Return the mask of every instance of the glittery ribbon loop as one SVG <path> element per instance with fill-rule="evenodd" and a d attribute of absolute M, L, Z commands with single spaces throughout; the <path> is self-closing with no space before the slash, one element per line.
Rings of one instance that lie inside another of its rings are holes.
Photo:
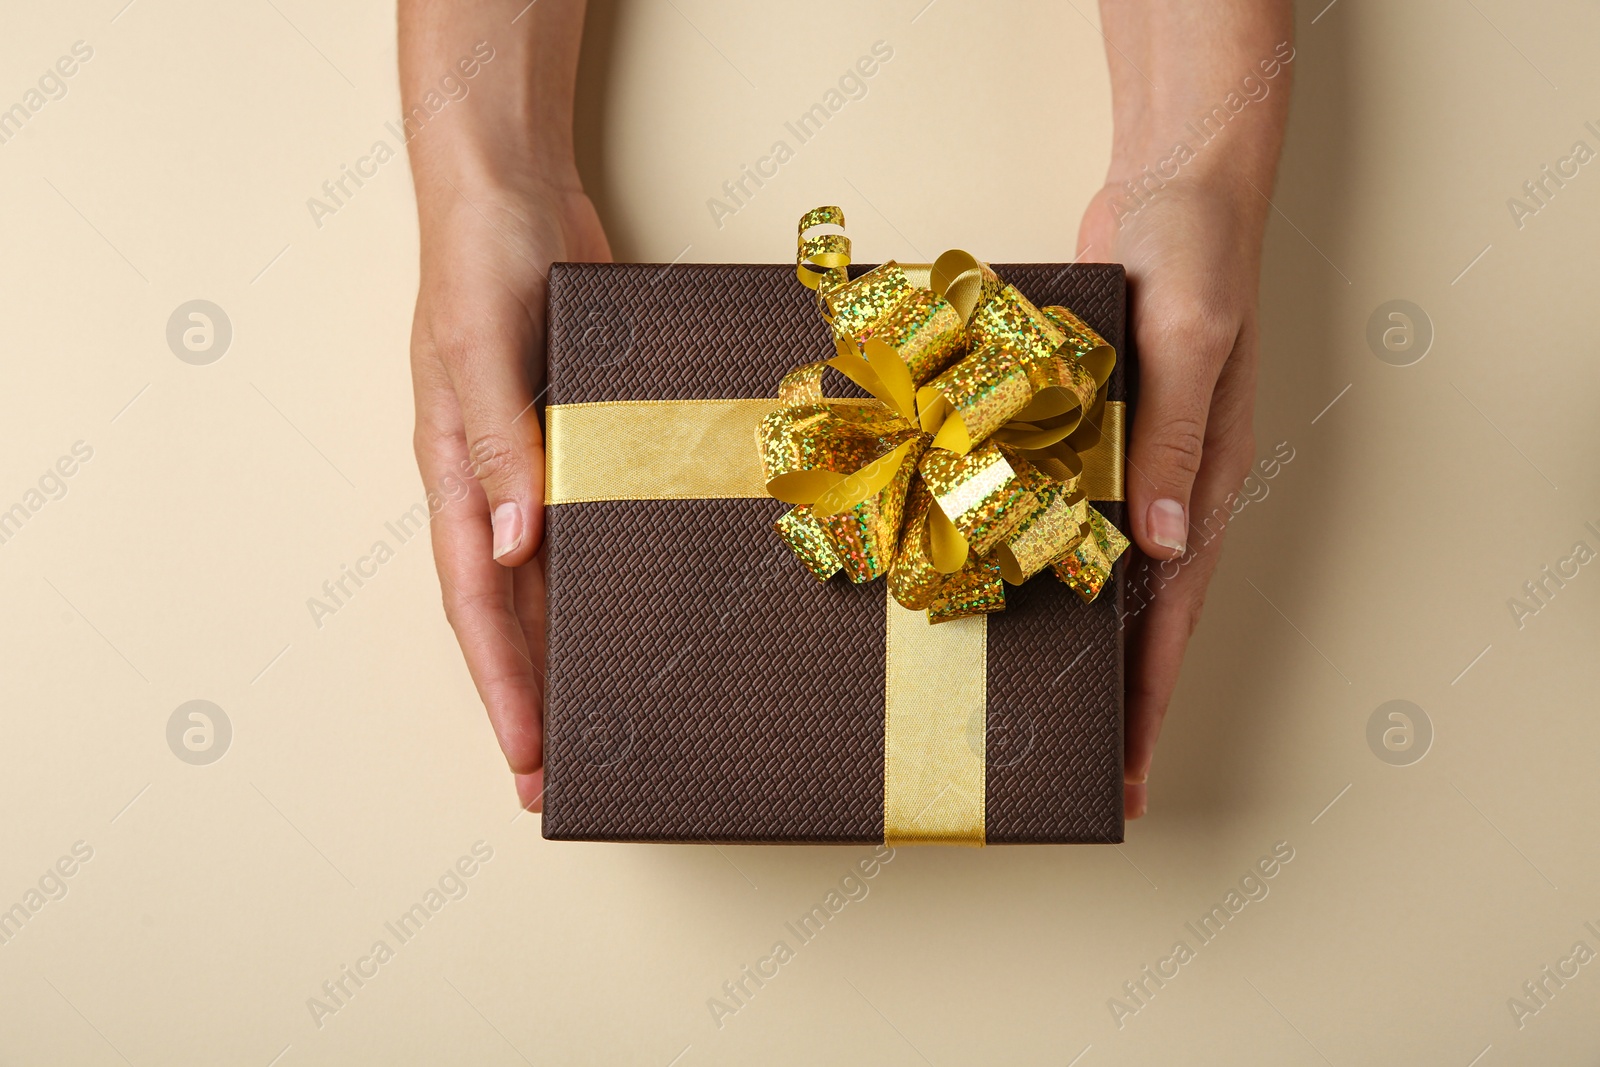
<path fill-rule="evenodd" d="M 841 233 L 827 233 L 808 236 L 808 232 L 820 226 L 834 226 L 842 229 L 844 222 L 843 211 L 836 207 L 819 207 L 803 215 L 799 224 L 797 267 L 799 280 L 810 289 L 818 289 L 826 279 L 829 284 L 836 284 L 843 279 L 850 257 L 850 241 Z"/>
<path fill-rule="evenodd" d="M 1095 600 L 1129 541 L 1089 503 L 1079 485 L 1084 453 L 1098 443 L 1115 350 L 1066 307 L 1037 308 L 986 265 L 964 251 L 951 250 L 927 268 L 927 286 L 913 284 L 907 269 L 891 261 L 849 280 L 850 241 L 842 232 L 845 217 L 838 207 L 818 207 L 800 219 L 796 263 L 799 280 L 817 293 L 819 311 L 833 333 L 835 356 L 798 367 L 779 383 L 779 408 L 763 420 L 756 436 L 769 494 L 795 506 L 774 527 L 803 563 L 821 581 L 842 570 L 856 583 L 887 575 L 890 593 L 904 608 L 927 611 L 932 623 L 1004 610 L 1003 581 L 1018 585 L 1048 567 L 1087 601 Z M 852 400 L 825 397 L 821 379 L 832 366 L 874 399 Z"/>

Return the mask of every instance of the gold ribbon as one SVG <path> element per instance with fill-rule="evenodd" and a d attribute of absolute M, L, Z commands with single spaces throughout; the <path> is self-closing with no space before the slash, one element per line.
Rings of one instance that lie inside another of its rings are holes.
<path fill-rule="evenodd" d="M 591 501 L 778 497 L 798 505 L 778 522 L 779 532 L 813 572 L 823 579 L 843 568 L 855 582 L 887 574 L 885 646 L 884 833 L 886 844 L 985 844 L 987 613 L 1003 609 L 1003 580 L 1019 582 L 1048 566 L 1087 601 L 1096 597 L 1128 541 L 1087 502 L 1123 500 L 1124 406 L 1104 396 L 1115 353 L 1066 308 L 1037 309 L 967 253 L 951 252 L 927 266 L 886 264 L 849 283 L 849 239 L 838 233 L 808 234 L 822 223 L 844 224 L 839 208 L 820 208 L 802 218 L 797 271 L 818 298 L 835 338 L 837 357 L 799 368 L 784 379 L 775 400 L 618 401 L 547 407 L 546 505 Z M 820 387 L 825 366 L 834 366 L 873 395 L 870 401 L 825 398 Z"/>
<path fill-rule="evenodd" d="M 599 501 L 769 498 L 759 456 L 749 445 L 763 419 L 779 407 L 775 398 L 756 399 L 636 400 L 553 405 L 546 407 L 546 505 Z M 1106 402 L 1100 441 L 1081 456 L 1084 468 L 1080 484 L 1090 502 L 1124 500 L 1124 404 L 1118 400 Z"/>
<path fill-rule="evenodd" d="M 985 844 L 987 648 L 987 616 L 979 614 L 931 627 L 921 613 L 904 609 L 889 595 L 886 605 L 884 767 L 884 842 L 890 846 L 934 844 L 980 847 Z"/>
<path fill-rule="evenodd" d="M 815 232 L 845 224 L 839 207 L 821 207 L 805 214 L 799 223 L 797 275 L 816 294 L 820 311 L 832 330 L 837 355 L 794 368 L 778 385 L 778 409 L 763 419 L 756 437 L 769 494 L 796 506 L 775 524 L 779 534 L 819 581 L 842 571 L 855 583 L 886 576 L 894 600 L 936 623 L 1004 610 L 1003 583 L 1020 584 L 1047 567 L 1086 601 L 1095 600 L 1129 541 L 1087 501 L 1084 455 L 1100 444 L 1115 351 L 1066 307 L 1037 308 L 986 265 L 962 250 L 947 251 L 932 265 L 920 286 L 893 260 L 849 281 L 850 241 L 841 232 Z M 821 378 L 830 366 L 861 387 L 873 400 L 843 400 L 824 397 Z"/>

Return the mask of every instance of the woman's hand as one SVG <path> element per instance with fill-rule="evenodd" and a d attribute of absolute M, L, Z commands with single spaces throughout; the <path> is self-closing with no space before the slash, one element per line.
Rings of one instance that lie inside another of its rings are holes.
<path fill-rule="evenodd" d="M 1125 728 L 1125 810 L 1130 819 L 1144 815 L 1153 750 L 1216 564 L 1231 502 L 1255 459 L 1252 420 L 1258 344 L 1257 305 L 1262 239 L 1287 110 L 1293 14 L 1282 0 L 1219 0 L 1200 6 L 1177 0 L 1102 0 L 1102 22 L 1112 74 L 1115 132 L 1110 175 L 1084 214 L 1078 242 L 1079 257 L 1126 265 L 1140 378 L 1126 477 L 1130 531 L 1146 558 L 1146 570 L 1134 572 L 1126 606 L 1132 636 Z M 1194 126 L 1204 115 L 1218 129 L 1203 142 Z"/>
<path fill-rule="evenodd" d="M 466 498 L 435 513 L 431 537 L 446 611 L 511 770 L 522 805 L 537 810 L 543 793 L 542 695 L 544 648 L 544 586 L 541 547 L 545 463 L 536 403 L 543 391 L 546 287 L 551 262 L 608 260 L 611 254 L 597 216 L 578 181 L 571 150 L 571 103 L 583 4 L 550 0 L 513 21 L 521 5 L 482 1 L 449 5 L 407 0 L 401 3 L 402 93 L 408 104 L 421 100 L 464 55 L 492 53 L 465 92 L 423 126 L 410 145 L 421 227 L 421 278 L 410 347 L 416 411 L 415 454 L 429 491 L 465 477 L 472 487 Z"/>
<path fill-rule="evenodd" d="M 536 811 L 542 794 L 542 695 L 544 643 L 544 583 L 541 544 L 544 471 L 543 440 L 534 406 L 543 382 L 545 283 L 551 261 L 609 259 L 606 240 L 589 200 L 578 190 L 504 189 L 462 191 L 425 239 L 422 281 L 413 325 L 411 358 L 416 410 L 415 453 L 425 484 L 432 488 L 451 475 L 471 474 L 475 484 L 466 500 L 439 511 L 432 524 L 432 543 L 446 611 L 516 782 L 520 802 Z"/>
<path fill-rule="evenodd" d="M 1146 557 L 1147 572 L 1134 571 L 1125 604 L 1132 640 L 1125 723 L 1125 809 L 1130 819 L 1146 811 L 1146 782 L 1154 748 L 1188 640 L 1198 622 L 1207 587 L 1219 557 L 1229 495 L 1237 491 L 1255 459 L 1252 420 L 1257 353 L 1255 255 L 1248 245 L 1250 207 L 1229 191 L 1171 185 L 1117 230 L 1108 203 L 1121 190 L 1102 190 L 1085 216 L 1079 243 L 1093 258 L 1121 262 L 1127 267 L 1133 294 L 1132 317 L 1139 360 L 1140 390 L 1132 429 L 1126 482 L 1131 533 Z"/>

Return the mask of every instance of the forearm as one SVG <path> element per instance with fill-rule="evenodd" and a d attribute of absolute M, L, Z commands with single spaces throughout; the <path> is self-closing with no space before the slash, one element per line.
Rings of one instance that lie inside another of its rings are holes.
<path fill-rule="evenodd" d="M 1101 0 L 1102 29 L 1106 38 L 1113 99 L 1114 139 L 1108 182 L 1113 185 L 1130 182 L 1148 192 L 1178 176 L 1216 185 L 1238 194 L 1241 204 L 1260 198 L 1251 188 L 1270 193 L 1287 117 L 1294 48 L 1292 8 L 1285 0 Z"/>
<path fill-rule="evenodd" d="M 400 84 L 409 150 L 424 227 L 435 205 L 454 195 L 449 188 L 525 182 L 563 189 L 578 187 L 572 144 L 573 99 L 584 10 L 584 0 L 545 0 L 529 5 L 526 0 L 398 0 Z"/>

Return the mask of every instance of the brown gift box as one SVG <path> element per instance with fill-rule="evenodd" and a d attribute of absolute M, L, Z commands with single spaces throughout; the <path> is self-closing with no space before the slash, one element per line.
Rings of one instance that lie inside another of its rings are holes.
<path fill-rule="evenodd" d="M 546 506 L 545 544 L 548 552 L 544 836 L 564 840 L 748 843 L 870 843 L 884 840 L 885 598 L 883 582 L 816 581 L 771 528 L 789 506 L 772 499 L 577 501 Z M 832 355 L 831 335 L 792 265 L 556 264 L 549 275 L 548 406 L 614 401 L 771 398 L 783 374 L 799 364 Z M 1006 610 L 988 617 L 985 739 L 987 843 L 1119 843 L 1123 838 L 1123 558 L 1099 598 L 1089 605 L 1047 571 L 1021 586 L 1006 586 Z M 996 265 L 994 269 L 1038 306 L 1061 305 L 1073 310 L 1119 352 L 1107 399 L 1128 399 L 1124 269 L 1118 265 Z M 1102 514 L 1126 532 L 1124 503 L 1096 502 Z M 865 395 L 830 371 L 832 395 Z"/>

